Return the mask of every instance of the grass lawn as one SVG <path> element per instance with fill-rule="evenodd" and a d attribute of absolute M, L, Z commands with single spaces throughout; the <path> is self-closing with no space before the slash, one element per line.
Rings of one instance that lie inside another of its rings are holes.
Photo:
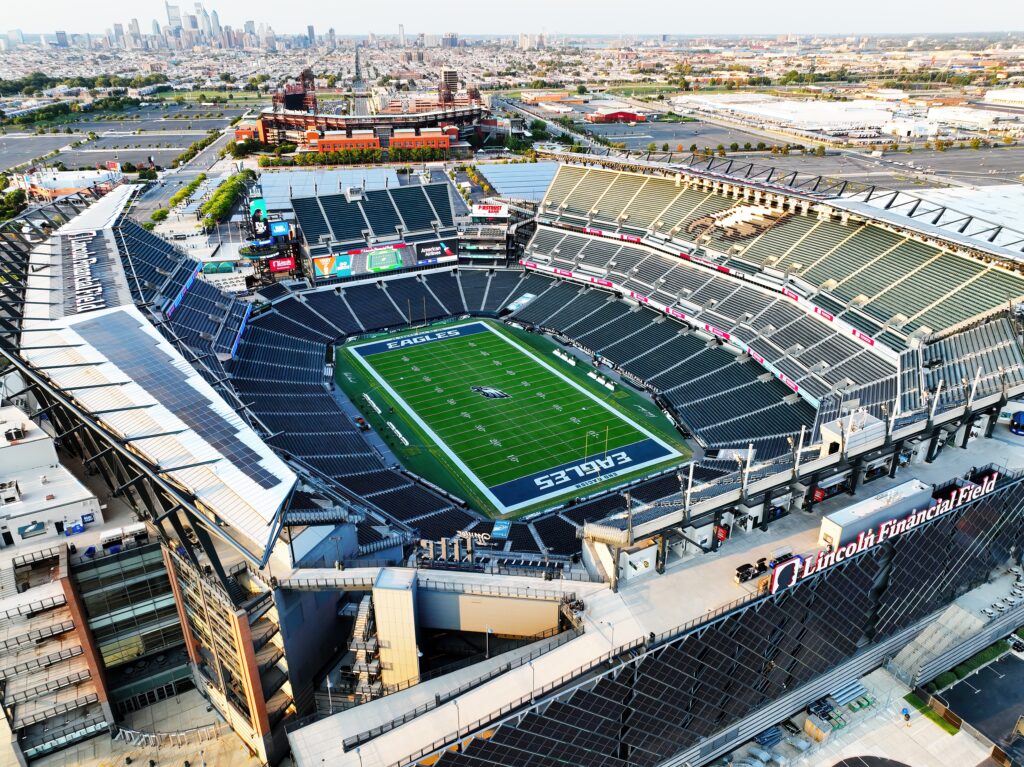
<path fill-rule="evenodd" d="M 958 733 L 959 729 L 947 721 L 912 692 L 904 696 L 904 700 L 950 735 L 954 735 Z"/>
<path fill-rule="evenodd" d="M 337 351 L 337 382 L 410 470 L 466 499 L 476 508 L 496 516 L 517 516 L 643 476 L 684 461 L 691 452 L 663 414 L 642 396 L 621 386 L 612 393 L 586 376 L 589 367 L 581 363 L 574 367 L 551 354 L 555 344 L 534 334 L 514 331 L 496 323 L 475 320 L 354 343 Z M 386 422 L 393 423 L 410 444 L 402 445 Z M 366 401 L 368 395 L 380 413 Z"/>

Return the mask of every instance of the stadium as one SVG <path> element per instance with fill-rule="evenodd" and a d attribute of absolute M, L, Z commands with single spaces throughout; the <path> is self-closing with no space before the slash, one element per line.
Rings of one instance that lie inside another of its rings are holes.
<path fill-rule="evenodd" d="M 863 675 L 887 662 L 916 687 L 1024 622 L 1024 604 L 987 616 L 962 605 L 975 592 L 1011 593 L 1024 542 L 1022 474 L 995 459 L 990 440 L 1002 411 L 1024 391 L 1020 322 L 1022 234 L 901 193 L 713 161 L 670 165 L 562 154 L 516 261 L 483 268 L 459 256 L 457 214 L 447 182 L 353 187 L 289 198 L 310 278 L 276 282 L 245 298 L 223 293 L 202 279 L 200 263 L 130 219 L 131 187 L 57 201 L 5 226 L 0 244 L 0 351 L 7 360 L 4 403 L 47 428 L 65 458 L 97 474 L 112 496 L 130 505 L 160 543 L 194 684 L 259 760 L 275 763 L 290 751 L 297 764 L 697 765 L 710 763 L 822 698 L 843 699 Z M 71 683 L 60 739 L 48 739 L 35 718 L 13 719 L 12 736 L 25 762 L 116 725 L 101 658 Z M 871 544 L 825 535 L 826 522 L 877 487 L 887 492 Z M 43 567 L 70 555 L 50 538 L 47 552 L 20 566 Z M 748 583 L 738 573 L 770 560 Z"/>

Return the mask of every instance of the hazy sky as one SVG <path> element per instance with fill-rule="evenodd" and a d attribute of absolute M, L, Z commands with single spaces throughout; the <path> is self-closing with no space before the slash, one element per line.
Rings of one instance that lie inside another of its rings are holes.
<path fill-rule="evenodd" d="M 379 2 L 301 0 L 209 0 L 205 4 L 208 11 L 217 10 L 222 23 L 238 27 L 246 19 L 269 23 L 279 33 L 304 32 L 307 24 L 313 24 L 319 33 L 333 26 L 338 34 L 397 34 L 397 24 L 404 23 L 407 34 L 453 31 L 464 34 L 529 32 L 599 34 L 719 34 L 963 32 L 1024 29 L 1024 0 L 859 0 L 812 4 L 781 2 L 777 0 L 733 0 L 724 3 L 669 0 L 519 0 L 514 2 L 394 0 Z M 137 17 L 144 32 L 149 33 L 154 18 L 166 24 L 165 4 L 151 0 L 46 0 L 42 2 L 0 0 L 0 27 L 28 32 L 99 32 L 115 23 Z M 178 0 L 184 13 L 192 10 L 195 3 Z"/>

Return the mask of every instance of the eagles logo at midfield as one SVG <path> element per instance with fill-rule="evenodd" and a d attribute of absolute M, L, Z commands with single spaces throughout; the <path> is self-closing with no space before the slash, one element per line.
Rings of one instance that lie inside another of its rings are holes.
<path fill-rule="evenodd" d="M 471 391 L 479 394 L 484 397 L 492 399 L 500 399 L 511 398 L 511 395 L 494 387 L 484 386 L 471 386 Z"/>

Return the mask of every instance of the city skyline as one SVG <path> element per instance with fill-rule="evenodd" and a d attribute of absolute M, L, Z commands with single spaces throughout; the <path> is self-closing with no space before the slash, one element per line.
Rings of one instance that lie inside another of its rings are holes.
<path fill-rule="evenodd" d="M 1024 14 L 1013 0 L 983 0 L 966 20 L 954 12 L 961 5 L 948 0 L 931 4 L 926 18 L 912 8 L 906 9 L 876 0 L 861 3 L 855 20 L 845 20 L 840 28 L 835 21 L 784 8 L 746 0 L 734 3 L 728 16 L 695 19 L 664 2 L 650 0 L 633 6 L 628 18 L 616 18 L 613 34 L 608 32 L 604 13 L 594 13 L 581 17 L 574 8 L 561 9 L 533 0 L 526 0 L 517 7 L 516 19 L 531 19 L 523 27 L 510 29 L 500 15 L 439 17 L 434 6 L 427 10 L 419 4 L 401 0 L 391 6 L 387 24 L 373 8 L 356 7 L 334 14 L 322 6 L 306 0 L 291 3 L 286 17 L 275 7 L 263 2 L 242 3 L 237 0 L 223 0 L 206 8 L 219 14 L 221 24 L 240 26 L 248 19 L 271 27 L 279 34 L 304 34 L 308 25 L 337 28 L 339 37 L 376 33 L 398 37 L 398 25 L 403 24 L 407 34 L 439 33 L 453 28 L 466 35 L 511 35 L 527 31 L 581 35 L 648 35 L 667 34 L 674 36 L 799 34 L 803 35 L 884 34 L 1005 34 L 1007 30 L 1024 29 Z M 68 0 L 60 0 L 45 7 L 23 5 L 7 10 L 6 28 L 30 34 L 52 35 L 57 30 L 78 33 L 99 33 L 111 25 L 136 19 L 148 31 L 154 19 L 163 25 L 168 21 L 164 3 L 154 1 L 141 6 L 128 0 L 114 0 L 103 5 L 105 19 L 98 23 L 94 11 Z M 179 2 L 183 15 L 191 12 L 193 3 Z M 1001 20 L 999 31 L 991 28 L 993 20 Z"/>

